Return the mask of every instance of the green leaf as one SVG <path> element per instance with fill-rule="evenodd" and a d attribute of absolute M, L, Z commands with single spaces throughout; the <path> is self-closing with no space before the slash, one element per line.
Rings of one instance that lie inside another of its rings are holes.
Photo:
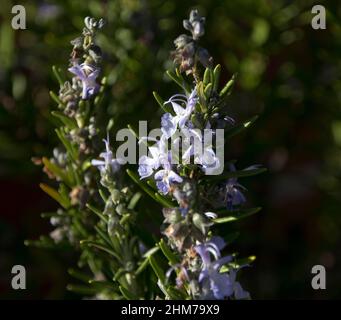
<path fill-rule="evenodd" d="M 96 226 L 94 227 L 99 236 L 100 236 L 105 243 L 111 247 L 112 247 L 112 243 L 109 237 L 100 227 Z"/>
<path fill-rule="evenodd" d="M 261 207 L 257 207 L 255 208 L 250 209 L 235 211 L 237 212 L 229 211 L 228 210 L 228 215 L 224 217 L 220 217 L 213 220 L 214 223 L 219 223 L 217 224 L 226 223 L 237 221 L 244 218 L 248 217 L 258 212 L 262 209 Z"/>
<path fill-rule="evenodd" d="M 122 286 L 119 286 L 119 290 L 120 290 L 125 299 L 130 300 L 137 300 L 138 298 L 132 293 L 128 290 Z"/>
<path fill-rule="evenodd" d="M 87 283 L 88 283 L 90 279 L 91 281 L 91 277 L 84 273 L 74 269 L 70 268 L 69 270 L 68 268 L 68 273 L 75 278 L 79 280 L 83 281 Z"/>
<path fill-rule="evenodd" d="M 155 99 L 158 103 L 160 107 L 165 111 L 163 112 L 170 113 L 174 114 L 174 113 L 171 107 L 166 104 L 165 105 L 163 99 L 159 96 L 157 92 L 153 91 L 153 95 Z"/>
<path fill-rule="evenodd" d="M 68 117 L 66 115 L 59 111 L 52 111 L 51 114 L 55 117 L 59 119 L 65 126 L 71 130 L 77 128 L 77 124 L 75 120 Z"/>
<path fill-rule="evenodd" d="M 127 273 L 128 273 L 128 271 L 122 268 L 119 268 L 115 273 L 113 280 L 116 281 L 117 281 L 123 276 Z"/>
<path fill-rule="evenodd" d="M 69 176 L 66 172 L 64 172 L 62 168 L 51 162 L 45 156 L 44 158 L 43 156 L 42 161 L 46 168 L 54 174 L 54 175 L 58 177 L 63 181 L 70 187 L 74 186 L 74 182 Z"/>
<path fill-rule="evenodd" d="M 188 85 L 184 79 L 181 75 L 178 75 L 174 72 L 170 70 L 167 70 L 166 73 L 169 77 L 171 79 L 181 87 L 186 93 L 190 93 L 190 89 Z"/>
<path fill-rule="evenodd" d="M 133 195 L 133 196 L 130 200 L 128 205 L 128 209 L 134 209 L 140 199 L 142 195 L 140 192 L 138 192 Z"/>
<path fill-rule="evenodd" d="M 213 91 L 217 91 L 218 89 L 220 77 L 221 69 L 221 65 L 219 64 L 217 65 L 216 66 L 213 71 Z"/>
<path fill-rule="evenodd" d="M 204 92 L 206 99 L 209 99 L 212 91 L 213 86 L 212 83 L 210 83 L 205 87 Z"/>
<path fill-rule="evenodd" d="M 228 139 L 240 133 L 253 124 L 258 118 L 258 116 L 256 115 L 247 121 L 240 124 L 236 126 L 235 126 L 229 130 L 225 133 L 225 143 L 226 143 Z"/>
<path fill-rule="evenodd" d="M 135 275 L 139 275 L 149 264 L 149 259 L 147 258 L 143 260 L 137 269 L 135 273 Z"/>
<path fill-rule="evenodd" d="M 99 243 L 94 242 L 89 240 L 81 240 L 80 243 L 82 245 L 84 245 L 91 248 L 91 247 L 94 248 L 101 250 L 116 258 L 118 261 L 122 261 L 122 259 L 117 253 L 110 249 Z"/>
<path fill-rule="evenodd" d="M 164 287 L 171 300 L 185 300 L 186 298 L 186 294 L 182 292 L 178 289 L 174 287 L 170 286 L 166 286 Z"/>
<path fill-rule="evenodd" d="M 147 180 L 147 183 L 153 190 L 157 191 L 158 190 L 156 184 L 154 180 Z"/>
<path fill-rule="evenodd" d="M 82 237 L 87 238 L 88 236 L 88 234 L 82 223 L 78 217 L 74 217 L 73 222 L 72 220 L 73 226 L 78 232 Z"/>
<path fill-rule="evenodd" d="M 222 99 L 223 98 L 231 93 L 232 89 L 233 86 L 235 81 L 236 75 L 233 75 L 231 79 L 232 80 L 229 80 L 221 91 L 220 91 L 219 95 Z"/>
<path fill-rule="evenodd" d="M 77 151 L 70 141 L 66 138 L 63 132 L 59 129 L 55 129 L 55 131 L 58 137 L 63 144 L 66 149 L 68 152 L 73 161 L 76 161 L 78 157 L 77 152 Z"/>
<path fill-rule="evenodd" d="M 169 246 L 165 243 L 163 239 L 162 238 L 158 245 L 161 249 L 166 258 L 167 258 L 171 265 L 175 265 L 179 263 L 179 261 L 178 257 L 174 254 Z"/>
<path fill-rule="evenodd" d="M 130 124 L 127 125 L 128 128 L 138 140 L 139 139 L 138 130 L 137 132 L 136 128 L 132 127 L 134 126 Z"/>
<path fill-rule="evenodd" d="M 143 256 L 145 258 L 140 264 L 138 268 L 135 273 L 137 275 L 139 275 L 149 264 L 149 257 L 156 253 L 160 248 L 157 246 L 155 246 L 147 251 Z"/>
<path fill-rule="evenodd" d="M 104 216 L 101 211 L 90 204 L 88 204 L 90 203 L 86 204 L 87 209 L 88 208 L 94 213 L 103 221 L 104 221 L 107 225 L 108 221 L 107 217 Z"/>
<path fill-rule="evenodd" d="M 144 191 L 151 197 L 155 200 L 155 201 L 160 202 L 160 200 L 156 198 L 154 191 L 145 183 L 140 180 L 137 174 L 129 169 L 126 170 L 126 171 L 132 180 Z"/>
<path fill-rule="evenodd" d="M 237 269 L 245 265 L 248 265 L 252 263 L 256 260 L 256 256 L 253 255 L 248 257 L 234 260 L 235 261 L 231 262 L 227 265 L 222 266 L 220 270 L 221 273 L 227 272 L 231 269 L 229 268 Z"/>
<path fill-rule="evenodd" d="M 39 236 L 41 237 L 37 240 L 26 240 L 24 241 L 24 245 L 27 246 L 39 248 L 49 249 L 53 249 L 70 250 L 71 248 L 70 244 L 65 242 L 65 241 L 59 243 L 55 243 L 50 237 L 44 236 Z"/>
<path fill-rule="evenodd" d="M 203 83 L 206 87 L 210 82 L 212 82 L 211 76 L 211 72 L 209 68 L 206 68 L 204 74 L 203 79 Z"/>
<path fill-rule="evenodd" d="M 237 259 L 234 261 L 234 267 L 237 268 L 242 266 L 245 265 L 253 263 L 256 259 L 256 256 L 254 255 L 250 256 L 245 258 Z"/>
<path fill-rule="evenodd" d="M 80 285 L 70 284 L 66 286 L 67 290 L 81 294 L 86 295 L 92 295 L 97 293 L 98 289 L 93 287 L 82 285 Z"/>
<path fill-rule="evenodd" d="M 88 281 L 89 284 L 99 290 L 111 290 L 115 289 L 115 287 L 114 283 L 107 281 L 101 281 L 93 279 L 92 279 Z"/>
<path fill-rule="evenodd" d="M 59 72 L 61 71 L 59 70 L 58 70 L 56 66 L 52 66 L 52 70 L 59 84 L 59 85 L 63 85 L 64 82 Z"/>
<path fill-rule="evenodd" d="M 178 205 L 174 202 L 159 194 L 160 193 L 155 193 L 155 197 L 158 202 L 164 206 L 169 208 L 173 208 L 177 206 Z"/>
<path fill-rule="evenodd" d="M 39 185 L 42 190 L 55 200 L 63 207 L 66 209 L 70 207 L 70 200 L 65 198 L 61 196 L 59 192 L 53 188 L 45 184 L 42 183 Z"/>
<path fill-rule="evenodd" d="M 153 256 L 149 256 L 149 262 L 156 275 L 163 285 L 165 282 L 166 278 L 164 273 L 161 267 Z"/>
<path fill-rule="evenodd" d="M 145 253 L 144 253 L 143 257 L 148 258 L 154 254 L 161 249 L 157 246 L 154 247 L 150 249 Z"/>
<path fill-rule="evenodd" d="M 59 98 L 53 91 L 49 91 L 50 97 L 59 105 L 63 105 L 63 103 Z"/>
<path fill-rule="evenodd" d="M 108 197 L 105 192 L 104 190 L 100 189 L 99 188 L 99 193 L 103 201 L 106 203 L 108 199 Z"/>

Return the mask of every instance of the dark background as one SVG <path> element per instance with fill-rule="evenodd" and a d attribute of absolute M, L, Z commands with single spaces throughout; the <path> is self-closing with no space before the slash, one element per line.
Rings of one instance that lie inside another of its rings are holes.
<path fill-rule="evenodd" d="M 74 263 L 74 256 L 64 252 L 24 247 L 24 239 L 34 239 L 51 231 L 48 222 L 40 218 L 40 213 L 55 209 L 57 205 L 37 187 L 40 181 L 47 181 L 47 177 L 31 161 L 32 156 L 50 155 L 57 142 L 49 112 L 54 106 L 47 91 L 58 88 L 51 71 L 52 64 L 66 69 L 71 48 L 70 41 L 81 31 L 84 16 L 104 17 L 108 24 L 99 39 L 105 55 L 106 73 L 112 86 L 112 101 L 108 108 L 111 114 L 119 114 L 121 127 L 128 122 L 151 119 L 159 122 L 160 112 L 151 94 L 154 89 L 167 98 L 177 90 L 164 76 L 164 70 L 172 65 L 168 55 L 173 48 L 173 40 L 183 31 L 182 21 L 194 6 L 207 18 L 206 31 L 202 44 L 223 67 L 223 83 L 234 73 L 238 73 L 237 83 L 230 101 L 231 115 L 239 121 L 260 113 L 260 117 L 250 130 L 234 139 L 225 152 L 238 160 L 240 168 L 256 163 L 265 165 L 269 170 L 266 174 L 241 181 L 249 190 L 247 194 L 250 204 L 264 207 L 261 213 L 237 224 L 242 236 L 232 247 L 244 255 L 256 254 L 257 259 L 251 268 L 243 272 L 242 283 L 255 299 L 326 299 L 341 298 L 341 211 L 341 151 L 341 81 L 340 77 L 341 29 L 340 23 L 341 5 L 340 1 L 258 1 L 244 0 L 234 1 L 204 0 L 190 1 L 132 0 L 94 1 L 21 1 L 27 12 L 27 30 L 14 31 L 11 27 L 11 9 L 14 3 L 3 0 L 0 11 L 0 298 L 43 299 L 79 298 L 64 290 L 68 281 L 67 268 Z M 27 270 L 27 291 L 15 291 L 10 288 L 11 269 L 14 264 L 23 264 Z M 317 264 L 325 265 L 327 272 L 327 290 L 314 291 L 311 287 L 311 267 Z M 327 30 L 314 30 L 311 26 L 311 7 L 316 4 L 324 5 L 327 12 Z"/>

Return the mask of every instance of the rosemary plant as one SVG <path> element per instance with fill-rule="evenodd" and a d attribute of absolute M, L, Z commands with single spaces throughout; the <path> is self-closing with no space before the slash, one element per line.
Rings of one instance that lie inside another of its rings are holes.
<path fill-rule="evenodd" d="M 238 125 L 227 113 L 226 103 L 235 81 L 234 77 L 220 89 L 220 65 L 214 66 L 208 51 L 198 44 L 204 33 L 205 18 L 193 9 L 188 20 L 183 20 L 183 26 L 190 33 L 180 35 L 174 42 L 176 48 L 172 53 L 175 69 L 167 71 L 167 75 L 179 86 L 179 91 L 165 101 L 154 91 L 154 97 L 164 112 L 161 118 L 159 138 L 139 137 L 139 143 L 144 143 L 149 154 L 139 156 L 138 173 L 133 166 L 125 170 L 121 157 L 115 157 L 112 146 L 114 117 L 106 115 L 104 108 L 107 82 L 101 72 L 104 61 L 100 47 L 96 42 L 96 35 L 103 26 L 105 22 L 86 17 L 82 35 L 71 42 L 73 47 L 67 74 L 54 66 L 53 71 L 60 85 L 59 94 L 49 93 L 58 106 L 51 114 L 59 121 L 56 133 L 61 143 L 53 152 L 53 157 L 36 160 L 53 181 L 51 185 L 41 184 L 41 188 L 61 205 L 56 212 L 42 215 L 49 218 L 54 229 L 48 237 L 43 237 L 38 241 L 27 241 L 28 244 L 44 247 L 68 248 L 77 253 L 79 258 L 78 266 L 69 270 L 70 274 L 83 283 L 70 284 L 69 289 L 80 293 L 84 296 L 102 299 L 246 299 L 250 297 L 237 280 L 237 271 L 250 264 L 255 257 L 241 259 L 235 254 L 224 255 L 225 248 L 237 235 L 225 233 L 223 225 L 258 212 L 260 208 L 245 209 L 244 187 L 238 182 L 238 178 L 257 174 L 265 170 L 254 165 L 242 170 L 236 169 L 234 160 L 226 160 L 217 154 L 224 154 L 224 142 L 248 127 L 256 118 Z M 161 239 L 157 229 L 152 235 L 143 233 L 144 226 L 138 225 L 137 218 L 144 218 L 144 208 L 137 204 L 144 193 L 163 207 L 155 215 L 163 214 L 164 219 L 161 229 Z M 179 146 L 180 140 L 184 142 L 178 150 L 181 154 L 176 156 L 168 147 Z M 204 140 L 207 131 L 216 139 L 216 143 Z"/>

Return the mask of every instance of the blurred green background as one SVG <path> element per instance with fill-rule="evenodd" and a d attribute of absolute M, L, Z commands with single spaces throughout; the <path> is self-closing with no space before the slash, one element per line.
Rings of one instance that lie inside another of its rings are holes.
<path fill-rule="evenodd" d="M 244 255 L 256 254 L 257 258 L 253 266 L 243 273 L 242 283 L 255 299 L 324 299 L 341 298 L 341 109 L 340 105 L 341 3 L 337 1 L 295 1 L 207 0 L 187 1 L 155 0 L 19 1 L 27 10 L 27 29 L 15 31 L 11 27 L 11 7 L 18 2 L 2 0 L 0 13 L 0 298 L 41 299 L 78 298 L 64 290 L 68 280 L 66 269 L 75 261 L 73 256 L 63 252 L 26 248 L 23 244 L 24 239 L 35 238 L 50 231 L 48 223 L 40 218 L 40 213 L 57 207 L 38 187 L 38 183 L 48 179 L 31 161 L 32 156 L 50 155 L 57 142 L 49 112 L 55 107 L 48 94 L 49 89 L 58 90 L 51 71 L 52 64 L 66 69 L 71 48 L 69 41 L 81 32 L 84 16 L 103 17 L 108 22 L 99 40 L 105 55 L 105 73 L 109 75 L 110 97 L 108 112 L 118 118 L 119 127 L 142 120 L 159 121 L 160 111 L 150 92 L 157 90 L 164 98 L 175 93 L 177 88 L 164 77 L 164 70 L 172 65 L 168 54 L 173 48 L 173 40 L 184 31 L 182 21 L 195 6 L 207 19 L 206 32 L 201 44 L 208 49 L 216 63 L 222 64 L 224 72 L 222 81 L 226 81 L 233 73 L 238 73 L 237 84 L 230 100 L 231 115 L 238 121 L 259 113 L 261 117 L 250 130 L 234 139 L 225 151 L 232 159 L 237 158 L 240 168 L 255 163 L 263 164 L 270 170 L 264 175 L 241 181 L 250 190 L 247 194 L 251 204 L 264 206 L 261 213 L 238 224 L 242 237 L 230 248 Z M 27 291 L 10 290 L 11 269 L 14 264 L 23 264 L 27 270 Z M 317 264 L 325 265 L 327 272 L 327 290 L 314 291 L 311 287 L 311 267 Z M 327 12 L 327 30 L 314 30 L 311 26 L 311 7 L 316 4 L 324 5 Z"/>

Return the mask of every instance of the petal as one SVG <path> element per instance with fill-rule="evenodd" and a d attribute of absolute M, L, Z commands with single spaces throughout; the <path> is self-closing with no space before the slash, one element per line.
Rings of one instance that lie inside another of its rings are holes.
<path fill-rule="evenodd" d="M 239 205 L 246 202 L 246 198 L 245 197 L 238 189 L 234 188 L 233 190 L 232 201 L 232 205 Z"/>
<path fill-rule="evenodd" d="M 190 163 L 190 157 L 193 155 L 194 151 L 194 146 L 192 145 L 190 145 L 188 149 L 183 153 L 182 160 L 186 163 Z"/>
<path fill-rule="evenodd" d="M 88 88 L 85 82 L 83 80 L 82 86 L 83 84 L 82 93 L 82 98 L 83 100 L 87 100 L 89 96 L 88 93 Z"/>
<path fill-rule="evenodd" d="M 155 181 L 156 180 L 160 180 L 164 179 L 164 178 L 167 173 L 167 171 L 162 169 L 162 170 L 157 171 L 154 176 Z"/>
<path fill-rule="evenodd" d="M 231 282 L 229 278 L 226 274 L 221 274 L 217 272 L 210 274 L 210 283 L 211 289 L 216 299 L 220 299 L 220 300 L 230 296 L 233 294 L 233 287 Z"/>
<path fill-rule="evenodd" d="M 158 190 L 163 194 L 165 195 L 166 194 L 169 192 L 169 185 L 166 181 L 160 180 L 162 181 L 157 181 L 156 185 L 157 185 Z"/>
<path fill-rule="evenodd" d="M 227 256 L 223 257 L 215 261 L 212 265 L 213 265 L 213 269 L 218 270 L 225 264 L 229 263 L 230 262 L 233 260 L 232 256 Z"/>
<path fill-rule="evenodd" d="M 145 155 L 144 155 L 140 157 L 139 160 L 139 165 L 142 165 L 153 166 L 155 162 L 154 159 L 150 158 Z"/>
<path fill-rule="evenodd" d="M 105 164 L 106 163 L 102 160 L 98 160 L 94 159 L 95 160 L 91 160 L 91 164 L 94 166 L 104 166 Z"/>
<path fill-rule="evenodd" d="M 204 269 L 204 270 L 200 272 L 199 276 L 198 281 L 201 282 L 206 278 L 208 277 L 208 273 L 207 269 Z"/>
<path fill-rule="evenodd" d="M 174 119 L 170 113 L 166 113 L 162 116 L 161 121 L 161 130 L 164 135 L 167 139 L 171 137 L 175 132 L 177 128 L 176 129 L 176 124 Z"/>
<path fill-rule="evenodd" d="M 215 244 L 215 246 L 219 249 L 217 250 L 222 250 L 226 245 L 226 243 L 222 237 L 217 236 L 213 236 L 210 240 L 209 242 Z"/>
<path fill-rule="evenodd" d="M 248 291 L 243 290 L 239 282 L 235 282 L 234 287 L 234 293 L 235 297 L 237 300 L 246 299 L 250 299 L 250 295 Z"/>
<path fill-rule="evenodd" d="M 93 72 L 88 75 L 89 82 L 90 81 L 95 81 L 96 79 L 99 75 L 100 71 L 99 69 L 95 69 Z"/>
<path fill-rule="evenodd" d="M 173 109 L 177 116 L 178 115 L 182 115 L 185 111 L 185 109 L 177 103 L 175 102 L 171 102 Z"/>
<path fill-rule="evenodd" d="M 170 171 L 168 174 L 168 178 L 169 182 L 174 183 L 174 182 L 181 183 L 182 183 L 183 179 L 177 174 L 173 171 Z"/>
<path fill-rule="evenodd" d="M 189 114 L 186 114 L 179 117 L 179 123 L 178 121 L 179 127 L 179 128 L 183 128 L 184 127 L 186 123 L 189 118 Z"/>
<path fill-rule="evenodd" d="M 156 160 L 158 161 L 160 155 L 160 151 L 158 146 L 154 146 L 154 145 L 150 147 L 149 146 L 149 151 L 151 155 L 155 162 Z"/>
<path fill-rule="evenodd" d="M 143 165 L 139 165 L 138 172 L 140 176 L 141 179 L 143 179 L 152 175 L 153 173 L 153 169 L 149 166 Z"/>
<path fill-rule="evenodd" d="M 217 218 L 218 215 L 216 213 L 210 212 L 205 212 L 204 215 L 209 218 L 213 219 Z"/>
<path fill-rule="evenodd" d="M 110 166 L 111 164 L 111 169 L 113 173 L 117 173 L 115 172 L 119 171 L 120 167 L 121 167 L 118 161 L 116 160 L 118 159 L 112 159 L 111 163 Z"/>
<path fill-rule="evenodd" d="M 78 77 L 79 79 L 84 80 L 86 79 L 86 76 L 84 72 L 81 67 L 77 64 L 73 66 L 68 69 L 68 71 L 72 73 Z"/>
<path fill-rule="evenodd" d="M 206 265 L 210 264 L 211 261 L 209 253 L 207 250 L 206 246 L 202 244 L 201 244 L 194 247 L 195 251 L 199 254 L 204 264 Z"/>

